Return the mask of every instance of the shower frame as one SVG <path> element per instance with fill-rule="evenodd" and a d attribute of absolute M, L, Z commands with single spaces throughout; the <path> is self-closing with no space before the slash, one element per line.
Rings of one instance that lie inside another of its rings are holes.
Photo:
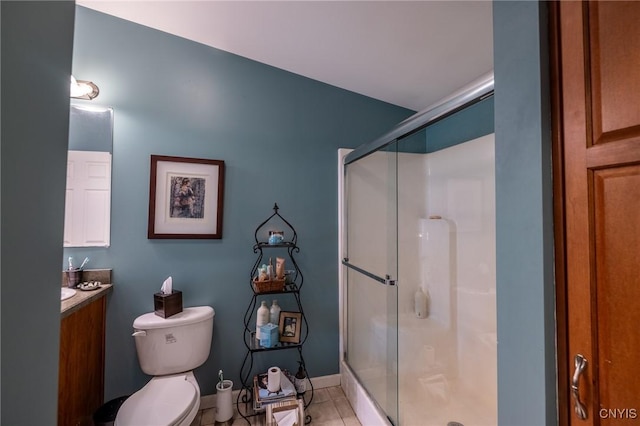
<path fill-rule="evenodd" d="M 346 181 L 347 165 L 355 162 L 369 155 L 382 150 L 404 138 L 409 136 L 431 125 L 494 95 L 494 77 L 493 72 L 489 72 L 473 82 L 424 110 L 417 113 L 401 122 L 389 131 L 373 141 L 363 144 L 345 155 L 341 149 L 339 153 L 340 168 L 339 173 L 339 216 L 341 224 L 339 232 L 339 260 L 345 268 L 340 268 L 339 276 L 340 288 L 340 340 L 341 368 L 345 370 L 348 377 L 355 378 L 357 392 L 348 392 L 347 398 L 352 394 L 359 393 L 367 399 L 367 403 L 356 404 L 351 400 L 357 415 L 361 419 L 376 419 L 376 423 L 394 423 L 391 419 L 377 403 L 370 393 L 359 384 L 355 375 L 346 361 L 348 336 L 346 308 L 347 304 L 347 294 L 345 285 L 347 268 L 386 286 L 397 286 L 397 278 L 390 275 L 378 276 L 350 262 L 348 257 L 344 256 L 347 251 L 346 225 L 347 221 L 347 207 L 345 201 L 347 194 Z M 375 410 L 378 414 L 373 414 L 361 411 L 371 409 Z M 343 370 L 343 381 L 346 374 Z"/>

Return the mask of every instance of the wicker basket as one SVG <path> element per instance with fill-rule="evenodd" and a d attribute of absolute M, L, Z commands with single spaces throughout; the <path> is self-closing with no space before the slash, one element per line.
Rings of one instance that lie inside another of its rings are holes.
<path fill-rule="evenodd" d="M 284 278 L 280 279 L 276 279 L 267 281 L 258 281 L 254 278 L 252 282 L 254 289 L 256 293 L 261 293 L 279 291 L 284 291 L 285 280 Z"/>

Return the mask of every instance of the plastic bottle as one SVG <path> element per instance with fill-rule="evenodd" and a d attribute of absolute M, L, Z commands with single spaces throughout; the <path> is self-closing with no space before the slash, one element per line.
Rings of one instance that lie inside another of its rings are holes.
<path fill-rule="evenodd" d="M 281 309 L 279 305 L 278 304 L 277 300 L 273 300 L 272 305 L 270 309 L 270 317 L 269 322 L 275 325 L 279 325 L 279 320 Z"/>
<path fill-rule="evenodd" d="M 260 326 L 264 325 L 268 323 L 270 314 L 269 309 L 267 306 L 266 301 L 262 301 L 260 306 L 257 311 L 256 322 L 256 339 L 260 340 Z"/>
<path fill-rule="evenodd" d="M 428 315 L 428 296 L 424 293 L 420 287 L 416 291 L 414 296 L 415 308 L 415 314 L 417 318 L 426 318 Z"/>
<path fill-rule="evenodd" d="M 271 281 L 273 280 L 273 268 L 271 264 L 270 263 L 267 267 L 267 272 L 268 280 Z"/>
<path fill-rule="evenodd" d="M 306 390 L 306 374 L 302 364 L 299 360 L 299 368 L 295 376 L 295 381 L 294 386 L 296 390 L 297 396 L 299 398 L 303 397 Z"/>

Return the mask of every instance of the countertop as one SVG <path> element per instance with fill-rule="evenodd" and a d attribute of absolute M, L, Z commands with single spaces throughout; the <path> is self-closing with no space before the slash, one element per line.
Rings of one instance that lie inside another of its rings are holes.
<path fill-rule="evenodd" d="M 76 294 L 70 298 L 63 301 L 61 301 L 61 319 L 66 317 L 101 297 L 104 297 L 112 291 L 113 284 L 102 284 L 99 289 L 90 291 L 84 291 L 76 288 Z"/>

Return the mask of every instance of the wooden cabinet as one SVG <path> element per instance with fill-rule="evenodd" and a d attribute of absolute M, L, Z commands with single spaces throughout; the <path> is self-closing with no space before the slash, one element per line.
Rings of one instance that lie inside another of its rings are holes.
<path fill-rule="evenodd" d="M 561 425 L 636 424 L 639 413 L 640 377 L 640 335 L 637 330 L 640 319 L 640 271 L 638 251 L 640 244 L 640 105 L 637 98 L 640 87 L 640 1 L 602 1 L 578 2 L 551 2 L 554 54 L 554 89 L 556 165 L 555 187 L 556 219 L 555 227 L 557 268 L 559 417 Z"/>
<path fill-rule="evenodd" d="M 104 396 L 105 334 L 105 319 L 106 297 L 103 296 L 67 316 L 61 319 L 58 404 L 58 426 L 93 425 L 92 414 L 102 405 Z"/>

